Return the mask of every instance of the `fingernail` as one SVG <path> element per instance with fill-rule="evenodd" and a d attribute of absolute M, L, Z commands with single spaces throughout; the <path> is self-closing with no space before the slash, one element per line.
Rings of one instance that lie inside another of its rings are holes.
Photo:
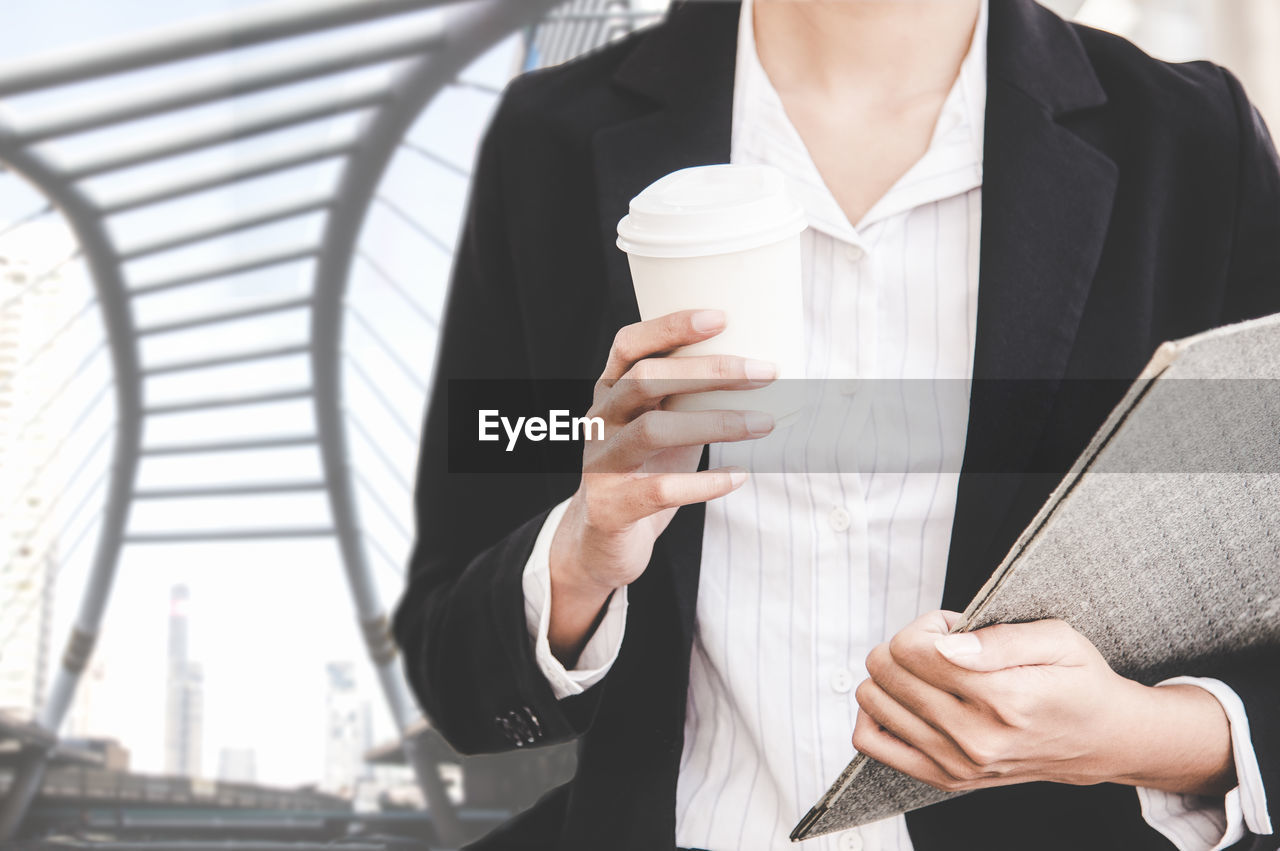
<path fill-rule="evenodd" d="M 969 633 L 959 633 L 941 637 L 935 642 L 935 646 L 941 654 L 949 659 L 955 659 L 979 654 L 982 649 L 981 641 L 977 636 Z"/>
<path fill-rule="evenodd" d="M 747 472 L 740 468 L 732 468 L 730 471 L 730 480 L 734 487 L 740 486 L 747 478 Z"/>
<path fill-rule="evenodd" d="M 690 318 L 691 324 L 694 330 L 699 333 L 707 333 L 724 327 L 726 321 L 725 312 L 718 310 L 704 310 L 694 313 Z"/>
<path fill-rule="evenodd" d="M 777 376 L 777 367 L 774 363 L 756 360 L 747 360 L 744 365 L 744 369 L 747 379 L 753 382 L 762 382 L 774 380 Z"/>
<path fill-rule="evenodd" d="M 744 412 L 744 420 L 748 432 L 754 435 L 765 435 L 770 433 L 774 429 L 775 421 L 773 417 L 767 413 L 754 411 Z"/>

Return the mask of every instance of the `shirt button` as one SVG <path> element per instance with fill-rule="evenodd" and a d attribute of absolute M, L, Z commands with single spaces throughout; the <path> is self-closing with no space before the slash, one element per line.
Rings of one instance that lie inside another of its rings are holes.
<path fill-rule="evenodd" d="M 864 844 L 861 835 L 855 832 L 845 833 L 840 839 L 839 844 L 840 851 L 862 851 Z"/>
<path fill-rule="evenodd" d="M 844 247 L 843 252 L 847 260 L 854 262 L 861 260 L 864 255 L 864 253 L 862 249 L 856 245 L 850 244 L 845 244 Z"/>
<path fill-rule="evenodd" d="M 842 506 L 836 506 L 831 511 L 828 516 L 829 523 L 832 529 L 838 532 L 843 532 L 849 529 L 851 522 L 851 517 L 848 511 Z"/>
<path fill-rule="evenodd" d="M 845 669 L 840 669 L 833 673 L 830 680 L 830 684 L 833 691 L 839 694 L 846 694 L 853 688 L 853 673 Z"/>

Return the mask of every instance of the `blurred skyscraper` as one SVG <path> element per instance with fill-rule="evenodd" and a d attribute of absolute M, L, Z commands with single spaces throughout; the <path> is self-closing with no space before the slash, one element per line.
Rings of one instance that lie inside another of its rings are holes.
<path fill-rule="evenodd" d="M 363 699 L 357 687 L 354 662 L 336 661 L 326 664 L 327 685 L 326 692 L 326 743 L 324 776 L 321 790 L 349 796 L 354 795 L 359 780 L 366 776 L 367 770 L 363 755 L 370 746 L 370 709 L 367 699 Z"/>
<path fill-rule="evenodd" d="M 203 680 L 201 666 L 189 659 L 189 630 L 188 615 L 189 593 L 186 585 L 174 585 L 170 597 L 168 670 L 165 745 L 165 773 L 173 775 L 199 777 L 202 769 L 203 697 Z"/>

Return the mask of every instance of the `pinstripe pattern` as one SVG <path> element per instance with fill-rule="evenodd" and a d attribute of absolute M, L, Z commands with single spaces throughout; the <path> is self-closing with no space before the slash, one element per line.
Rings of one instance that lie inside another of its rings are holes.
<path fill-rule="evenodd" d="M 712 466 L 736 463 L 750 469 L 787 469 L 788 473 L 758 473 L 733 495 L 707 504 L 685 727 L 676 801 L 677 845 L 714 851 L 778 851 L 793 848 L 788 832 L 849 761 L 856 708 L 853 689 L 866 675 L 863 661 L 870 650 L 941 601 L 958 478 L 964 447 L 977 308 L 988 4 L 984 1 L 974 39 L 924 155 L 854 227 L 831 196 L 758 60 L 751 28 L 752 0 L 743 0 L 732 129 L 732 162 L 773 165 L 784 172 L 811 225 L 802 236 L 808 379 L 825 379 L 809 429 L 791 428 L 767 441 L 710 447 Z M 526 618 L 538 661 L 558 697 L 579 693 L 605 676 L 620 648 L 626 616 L 626 588 L 617 595 L 574 670 L 567 671 L 551 655 L 547 639 L 550 541 L 565 504 L 547 519 L 525 572 Z M 1243 834 L 1242 812 L 1269 829 L 1256 763 L 1246 765 L 1247 789 L 1229 794 L 1225 808 L 1200 799 L 1139 789 L 1143 815 L 1183 851 L 1207 851 Z M 902 816 L 858 829 L 806 841 L 803 848 L 824 851 L 911 851 Z M 961 379 L 923 382 L 927 395 L 909 395 L 903 382 L 866 383 L 878 379 Z M 818 423 L 840 423 L 840 440 L 811 433 Z"/>
<path fill-rule="evenodd" d="M 979 230 L 985 66 L 985 12 L 961 75 L 947 99 L 928 152 L 857 225 L 852 227 L 822 180 L 755 55 L 748 5 L 742 19 L 734 109 L 733 162 L 769 164 L 785 172 L 810 221 L 802 243 L 808 345 L 806 378 L 826 380 L 818 403 L 827 411 L 809 422 L 842 422 L 840 442 L 791 432 L 780 444 L 789 473 L 755 475 L 738 493 L 707 505 L 690 696 L 685 734 L 686 754 L 677 790 L 677 843 L 707 849 L 784 849 L 789 830 L 852 756 L 853 686 L 865 676 L 862 660 L 873 646 L 940 602 L 958 477 L 940 470 L 958 468 L 967 418 L 967 398 L 945 399 L 945 382 L 925 404 L 896 390 L 863 400 L 845 379 L 969 377 L 977 288 L 976 244 Z M 806 848 L 909 849 L 903 818 L 806 843 Z M 916 472 L 876 471 L 881 429 L 904 436 Z M 712 464 L 732 463 L 740 447 L 712 446 Z"/>

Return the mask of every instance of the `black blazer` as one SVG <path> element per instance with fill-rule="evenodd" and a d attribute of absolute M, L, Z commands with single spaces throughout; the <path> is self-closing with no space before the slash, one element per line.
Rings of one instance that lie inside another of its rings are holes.
<path fill-rule="evenodd" d="M 547 511 L 576 488 L 576 475 L 450 474 L 446 436 L 448 378 L 595 378 L 618 327 L 639 320 L 625 257 L 614 245 L 615 227 L 635 193 L 677 168 L 728 161 L 738 3 L 677 2 L 664 22 L 567 65 L 523 75 L 509 86 L 481 148 L 451 287 L 418 470 L 417 537 L 408 587 L 394 615 L 394 630 L 412 686 L 431 720 L 457 750 L 471 755 L 580 738 L 577 778 L 475 847 L 484 849 L 671 850 L 704 510 L 683 508 L 659 540 L 646 573 L 631 586 L 626 637 L 612 672 L 585 694 L 557 702 L 535 663 L 524 620 L 521 573 Z M 1261 120 L 1230 73 L 1209 63 L 1163 64 L 1112 35 L 1065 22 L 1030 0 L 992 0 L 975 378 L 1043 379 L 1016 406 L 975 384 L 943 605 L 960 610 L 998 562 L 1121 393 L 1074 395 L 1059 389 L 1057 378 L 1133 378 L 1161 341 L 1280 310 L 1280 163 Z M 1029 784 L 975 793 L 907 816 L 916 849 L 1167 849 L 1173 846 L 1143 822 L 1131 787 Z M 1230 669 L 1186 672 L 1220 676 L 1244 698 L 1274 817 L 1280 819 L 1280 663 L 1252 658 Z M 1273 839 L 1249 839 L 1239 848 L 1273 849 Z"/>

